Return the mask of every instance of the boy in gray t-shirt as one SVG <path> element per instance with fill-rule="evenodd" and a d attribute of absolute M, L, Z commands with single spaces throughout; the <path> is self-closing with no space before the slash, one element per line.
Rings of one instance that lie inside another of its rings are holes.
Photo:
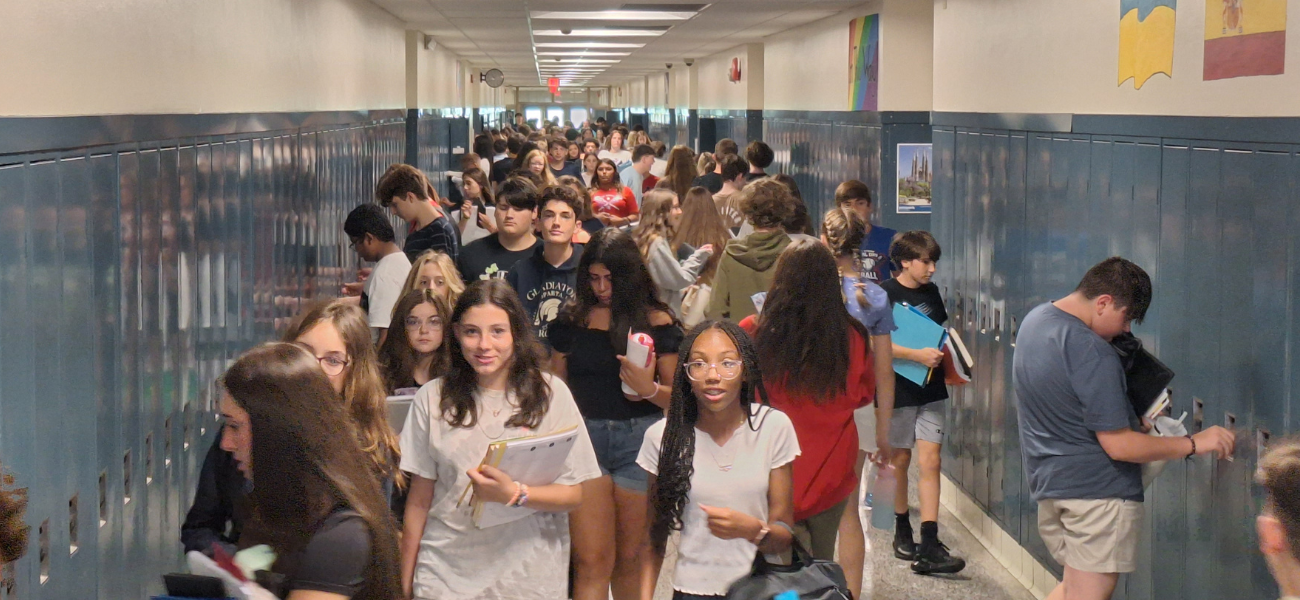
<path fill-rule="evenodd" d="M 1119 573 L 1135 571 L 1137 547 L 1143 509 L 1140 463 L 1204 454 L 1231 455 L 1235 436 L 1217 425 L 1187 438 L 1154 437 L 1134 429 L 1140 425 L 1127 399 L 1123 369 L 1110 341 L 1144 316 L 1152 296 L 1150 278 L 1138 265 L 1114 256 L 1091 268 L 1071 295 L 1034 309 L 1026 316 L 1018 334 L 1013 359 L 1013 382 L 1017 395 L 1020 438 L 1032 496 L 1038 503 L 1039 534 L 1053 557 L 1065 567 L 1064 581 L 1049 597 L 1062 598 L 1067 587 L 1073 599 L 1104 600 L 1113 592 Z"/>

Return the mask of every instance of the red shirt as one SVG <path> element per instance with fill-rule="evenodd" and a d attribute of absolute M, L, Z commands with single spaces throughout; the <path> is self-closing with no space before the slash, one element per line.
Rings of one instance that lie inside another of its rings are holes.
<path fill-rule="evenodd" d="M 626 218 L 639 212 L 633 191 L 625 185 L 618 189 L 604 189 L 593 187 L 591 190 L 593 213 L 607 213 L 622 218 Z"/>
<path fill-rule="evenodd" d="M 858 484 L 858 474 L 855 470 L 858 450 L 858 436 L 853 414 L 855 409 L 869 405 L 874 401 L 875 383 L 873 364 L 867 341 L 856 329 L 850 329 L 849 352 L 852 358 L 848 369 L 846 392 L 819 406 L 809 397 L 792 397 L 782 382 L 764 381 L 771 405 L 788 415 L 795 428 L 801 451 L 793 463 L 794 519 L 804 520 L 827 510 L 846 498 Z M 740 326 L 752 335 L 758 331 L 754 315 L 740 321 Z"/>

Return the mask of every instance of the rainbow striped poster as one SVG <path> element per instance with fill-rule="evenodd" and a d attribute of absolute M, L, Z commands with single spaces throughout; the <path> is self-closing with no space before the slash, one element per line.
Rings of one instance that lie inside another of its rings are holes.
<path fill-rule="evenodd" d="M 849 25 L 850 63 L 849 110 L 864 111 L 878 111 L 878 94 L 880 22 L 880 15 L 869 15 L 852 20 Z"/>

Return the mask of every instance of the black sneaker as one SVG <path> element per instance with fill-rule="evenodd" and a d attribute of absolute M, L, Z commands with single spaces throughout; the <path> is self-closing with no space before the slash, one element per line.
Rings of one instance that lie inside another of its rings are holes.
<path fill-rule="evenodd" d="M 922 546 L 916 554 L 916 558 L 911 567 L 914 572 L 920 574 L 929 574 L 942 573 L 947 574 L 959 572 L 965 568 L 966 564 L 965 560 L 951 555 L 943 543 L 939 542 L 928 546 Z"/>
<path fill-rule="evenodd" d="M 896 528 L 893 543 L 894 556 L 899 559 L 910 561 L 914 561 L 917 556 L 917 544 L 913 541 L 911 529 L 905 531 L 901 528 Z"/>

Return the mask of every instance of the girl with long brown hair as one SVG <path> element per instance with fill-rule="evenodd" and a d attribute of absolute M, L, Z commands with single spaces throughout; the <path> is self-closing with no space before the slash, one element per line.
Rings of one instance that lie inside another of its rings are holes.
<path fill-rule="evenodd" d="M 694 180 L 699 175 L 696 169 L 695 158 L 690 148 L 683 145 L 676 145 L 671 149 L 667 163 L 664 176 L 657 185 L 661 187 L 665 187 L 675 192 L 679 199 L 684 199 L 688 194 Z"/>
<path fill-rule="evenodd" d="M 376 353 L 366 315 L 359 307 L 342 300 L 316 303 L 292 322 L 281 340 L 304 346 L 316 359 L 335 393 L 331 401 L 343 407 L 344 413 L 352 420 L 360 446 L 370 458 L 371 467 L 388 488 L 390 483 L 402 484 L 402 478 L 398 469 L 399 445 L 386 417 L 387 390 L 379 370 Z M 241 545 L 243 529 L 249 518 L 247 496 L 249 485 L 229 453 L 223 450 L 219 440 L 214 442 L 205 456 L 196 493 L 181 530 L 181 541 L 186 551 L 210 552 L 214 543 L 231 552 Z"/>
<path fill-rule="evenodd" d="M 677 360 L 677 347 L 683 335 L 668 306 L 657 299 L 654 282 L 629 234 L 616 229 L 603 229 L 592 238 L 579 262 L 575 298 L 566 304 L 548 330 L 548 339 L 556 352 L 552 362 L 554 371 L 570 385 L 595 446 L 602 477 L 584 483 L 583 504 L 570 519 L 575 563 L 574 600 L 606 600 L 612 589 L 615 600 L 638 599 L 646 528 L 646 476 L 635 460 L 644 432 L 662 416 Z M 626 359 L 629 333 L 647 333 L 655 343 L 650 366 L 629 363 Z M 623 383 L 636 392 L 626 395 Z"/>
<path fill-rule="evenodd" d="M 840 279 L 833 256 L 823 244 L 807 240 L 792 243 L 780 256 L 761 313 L 746 318 L 739 324 L 754 336 L 759 363 L 767 382 L 771 405 L 787 413 L 794 425 L 803 453 L 794 461 L 795 527 L 808 530 L 812 555 L 823 560 L 833 560 L 841 521 L 857 515 L 856 493 L 859 471 L 855 470 L 858 447 L 854 412 L 875 402 L 875 411 L 884 434 L 892 411 L 892 398 L 876 398 L 876 375 L 869 340 L 873 333 L 849 314 L 840 295 Z M 852 590 L 858 594 L 865 555 L 865 540 L 858 534 L 855 547 L 843 547 L 840 557 Z M 879 455 L 890 453 L 886 444 Z"/>
<path fill-rule="evenodd" d="M 221 409 L 224 420 L 220 444 L 248 480 L 256 483 L 249 493 L 253 516 L 248 526 L 251 536 L 270 546 L 277 556 L 268 576 L 259 576 L 258 583 L 280 597 L 333 597 L 366 600 L 391 600 L 400 594 L 396 528 L 368 454 L 363 451 L 327 377 L 322 372 L 317 358 L 300 345 L 273 342 L 253 349 L 241 356 L 222 377 Z"/>
<path fill-rule="evenodd" d="M 412 474 L 401 545 L 403 596 L 419 599 L 454 598 L 552 599 L 566 597 L 569 531 L 567 513 L 582 503 L 582 483 L 601 474 L 575 401 L 563 381 L 542 371 L 543 349 L 533 336 L 530 322 L 516 292 L 500 279 L 473 282 L 460 298 L 450 318 L 453 335 L 447 339 L 452 362 L 445 376 L 419 389 L 402 432 L 402 470 Z M 547 435 L 576 427 L 578 437 L 553 484 L 529 488 L 512 480 L 509 475 L 490 466 L 480 466 L 491 443 L 529 435 Z M 537 511 L 514 521 L 481 530 L 473 523 L 472 512 L 458 506 L 459 496 L 469 486 L 481 501 L 531 508 Z"/>
<path fill-rule="evenodd" d="M 675 311 L 680 309 L 684 290 L 696 282 L 700 273 L 714 252 L 714 247 L 708 243 L 695 250 L 684 260 L 677 260 L 677 246 L 673 241 L 675 231 L 681 224 L 683 214 L 676 194 L 668 190 L 656 189 L 644 194 L 641 218 L 634 230 L 633 237 L 647 265 L 658 290 L 658 297 Z"/>
<path fill-rule="evenodd" d="M 362 449 L 371 457 L 372 465 L 381 478 L 400 482 L 401 476 L 397 468 L 400 452 L 397 438 L 387 420 L 386 400 L 387 393 L 366 316 L 357 306 L 337 301 L 312 306 L 292 324 L 281 339 L 306 347 L 317 359 L 335 390 L 342 398 L 344 409 L 354 422 Z"/>
<path fill-rule="evenodd" d="M 412 290 L 400 299 L 394 310 L 391 332 L 379 349 L 379 360 L 388 391 L 393 394 L 398 390 L 420 387 L 443 374 L 449 362 L 448 346 L 445 342 L 446 325 L 450 319 L 450 306 L 445 299 L 429 290 Z"/>
<path fill-rule="evenodd" d="M 716 250 L 709 259 L 700 274 L 699 281 L 703 284 L 711 284 L 718 265 L 722 249 L 732 237 L 719 215 L 710 193 L 705 187 L 693 186 L 680 202 L 682 213 L 679 225 L 673 235 L 672 242 L 680 246 L 684 244 L 698 248 L 709 244 Z"/>
<path fill-rule="evenodd" d="M 590 189 L 593 202 L 593 209 L 597 216 L 606 226 L 621 227 L 633 223 L 639 210 L 633 190 L 622 183 L 615 161 L 602 157 L 596 169 L 596 178 Z"/>

